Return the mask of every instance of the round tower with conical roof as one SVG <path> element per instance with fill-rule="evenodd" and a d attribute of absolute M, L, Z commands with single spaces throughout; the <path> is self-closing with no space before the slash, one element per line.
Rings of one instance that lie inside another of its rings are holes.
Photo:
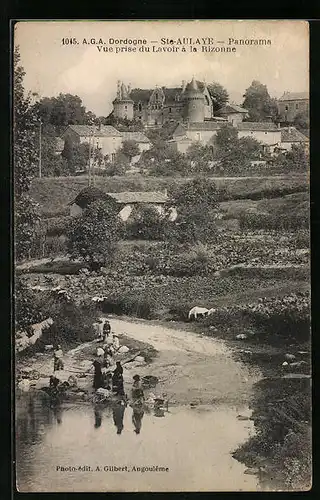
<path fill-rule="evenodd" d="M 203 122 L 205 114 L 205 99 L 202 91 L 200 90 L 196 81 L 193 76 L 193 79 L 186 85 L 183 97 L 185 101 L 185 116 L 186 120 L 192 123 L 199 122 Z"/>
<path fill-rule="evenodd" d="M 134 114 L 133 105 L 134 107 L 134 101 L 130 97 L 130 87 L 128 86 L 126 87 L 123 82 L 118 81 L 117 88 L 117 95 L 113 103 L 113 113 L 115 118 L 120 118 L 124 119 L 133 120 Z"/>

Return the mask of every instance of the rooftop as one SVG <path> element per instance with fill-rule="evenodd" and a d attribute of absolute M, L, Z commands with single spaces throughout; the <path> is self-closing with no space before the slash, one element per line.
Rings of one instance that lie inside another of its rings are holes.
<path fill-rule="evenodd" d="M 91 135 L 95 137 L 121 137 L 121 133 L 111 126 L 107 125 L 102 125 L 100 127 L 93 125 L 69 125 L 68 127 L 76 133 L 81 137 L 88 137 Z"/>
<path fill-rule="evenodd" d="M 219 111 L 219 114 L 240 113 L 248 113 L 248 111 L 240 106 L 239 106 L 235 104 L 226 104 L 226 105 L 222 107 Z"/>
<path fill-rule="evenodd" d="M 309 99 L 309 95 L 308 92 L 285 92 L 279 99 L 279 101 L 283 101 L 302 100 L 307 100 Z"/>
<path fill-rule="evenodd" d="M 308 138 L 294 127 L 284 127 L 286 128 L 281 128 L 281 142 L 300 142 L 298 143 L 304 142 L 308 142 Z"/>
<path fill-rule="evenodd" d="M 77 204 L 83 209 L 87 207 L 92 202 L 110 197 L 117 203 L 121 204 L 144 203 L 153 203 L 162 204 L 168 202 L 168 197 L 165 193 L 157 191 L 149 191 L 137 192 L 133 191 L 112 193 L 93 187 L 87 187 L 80 191 L 77 196 L 74 200 L 68 203 L 68 205 Z"/>
<path fill-rule="evenodd" d="M 277 131 L 279 130 L 277 126 L 274 123 L 270 122 L 242 122 L 237 125 L 237 129 L 241 131 L 249 130 L 256 131 Z"/>
<path fill-rule="evenodd" d="M 126 132 L 121 132 L 121 134 L 124 140 L 129 140 L 136 141 L 142 143 L 150 143 L 150 141 L 146 135 L 141 132 L 128 132 L 124 131 Z"/>

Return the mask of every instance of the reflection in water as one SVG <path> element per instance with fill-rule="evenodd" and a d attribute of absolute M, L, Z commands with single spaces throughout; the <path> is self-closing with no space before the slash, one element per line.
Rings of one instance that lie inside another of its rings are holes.
<path fill-rule="evenodd" d="M 117 428 L 117 434 L 119 434 L 120 435 L 124 427 L 123 421 L 124 419 L 124 415 L 126 407 L 126 403 L 122 400 L 118 400 L 113 403 L 113 418 L 114 424 Z"/>
<path fill-rule="evenodd" d="M 132 417 L 132 421 L 134 425 L 134 431 L 136 434 L 140 434 L 141 429 L 142 425 L 142 421 L 144 414 L 144 409 L 142 404 L 134 404 L 132 408 L 133 410 Z"/>
<path fill-rule="evenodd" d="M 48 395 L 29 393 L 17 400 L 17 467 L 18 487 L 21 492 L 104 491 L 118 490 L 120 483 L 122 491 L 163 491 L 167 488 L 171 491 L 182 484 L 186 491 L 194 491 L 201 484 L 206 492 L 219 488 L 229 491 L 231 484 L 233 490 L 242 489 L 246 491 L 256 489 L 256 477 L 242 474 L 246 467 L 232 458 L 231 452 L 247 438 L 246 422 L 238 421 L 236 417 L 238 411 L 223 407 L 201 412 L 184 407 L 172 407 L 169 414 L 164 413 L 166 418 L 156 418 L 163 414 L 163 407 L 140 405 L 129 408 L 118 401 L 108 405 L 104 404 L 65 403 L 52 407 Z M 72 472 L 64 474 L 56 470 L 57 466 L 75 466 L 84 464 L 92 467 L 94 472 L 97 465 L 106 464 L 132 465 L 143 464 L 151 467 L 155 464 L 168 467 L 170 472 L 165 475 L 157 473 L 143 474 L 128 474 L 92 472 Z"/>

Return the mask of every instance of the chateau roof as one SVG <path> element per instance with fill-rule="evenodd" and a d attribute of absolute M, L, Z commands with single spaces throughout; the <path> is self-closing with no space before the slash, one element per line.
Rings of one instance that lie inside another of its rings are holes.
<path fill-rule="evenodd" d="M 303 100 L 307 100 L 309 99 L 309 95 L 308 92 L 285 92 L 279 99 L 279 101 L 286 101 Z"/>
<path fill-rule="evenodd" d="M 140 102 L 147 103 L 155 89 L 155 88 L 150 89 L 146 89 L 134 88 L 130 94 L 130 98 L 136 103 Z M 163 86 L 161 88 L 164 93 L 165 97 L 165 104 L 168 104 L 172 102 L 176 102 L 175 97 L 182 94 L 182 87 L 167 87 Z M 200 81 L 196 80 L 196 84 L 199 91 L 203 92 L 205 88 L 205 83 Z"/>
<path fill-rule="evenodd" d="M 280 129 L 281 131 L 281 142 L 300 142 L 298 143 L 304 142 L 308 142 L 308 138 L 294 127 L 287 127 Z"/>
<path fill-rule="evenodd" d="M 199 92 L 200 90 L 196 81 L 193 76 L 192 80 L 187 84 L 185 91 L 187 92 L 190 91 Z"/>
<path fill-rule="evenodd" d="M 241 131 L 249 130 L 256 131 L 278 131 L 280 130 L 274 123 L 270 122 L 242 122 L 237 125 L 237 129 Z"/>
<path fill-rule="evenodd" d="M 91 134 L 95 137 L 121 137 L 121 133 L 111 126 L 107 125 L 102 125 L 100 128 L 96 126 L 92 125 L 69 125 L 64 133 L 70 128 L 72 130 L 76 133 L 81 137 L 89 137 Z"/>

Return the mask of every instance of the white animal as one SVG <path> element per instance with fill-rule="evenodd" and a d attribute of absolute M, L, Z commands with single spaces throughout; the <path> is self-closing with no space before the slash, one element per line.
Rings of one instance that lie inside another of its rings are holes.
<path fill-rule="evenodd" d="M 209 311 L 208 309 L 203 307 L 195 306 L 190 310 L 188 315 L 188 319 L 191 319 L 191 317 L 194 317 L 194 319 L 197 319 L 198 316 L 205 317 L 207 314 L 208 316 Z"/>

